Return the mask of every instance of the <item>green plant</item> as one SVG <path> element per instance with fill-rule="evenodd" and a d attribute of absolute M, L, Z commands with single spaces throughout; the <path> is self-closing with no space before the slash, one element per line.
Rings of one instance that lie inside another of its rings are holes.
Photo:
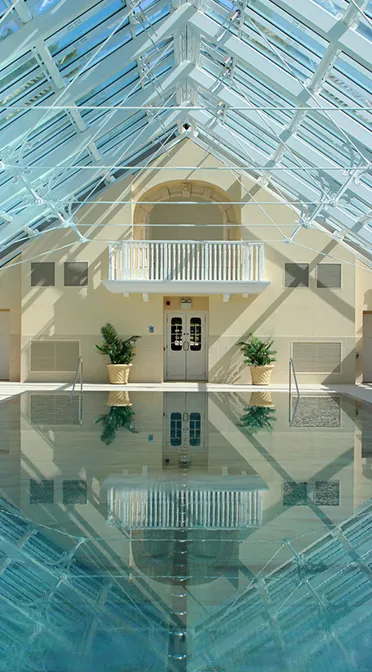
<path fill-rule="evenodd" d="M 107 414 L 101 416 L 96 420 L 95 424 L 102 423 L 103 427 L 102 432 L 100 437 L 102 442 L 108 445 L 112 444 L 116 437 L 118 429 L 124 428 L 132 433 L 137 433 L 134 424 L 134 418 L 135 416 L 133 408 L 129 406 L 124 407 L 118 406 L 112 406 Z"/>
<path fill-rule="evenodd" d="M 260 338 L 250 334 L 246 342 L 239 342 L 238 345 L 243 355 L 245 363 L 250 366 L 264 366 L 269 365 L 276 361 L 275 355 L 276 351 L 272 349 L 273 340 L 262 341 Z"/>
<path fill-rule="evenodd" d="M 111 364 L 117 364 L 128 365 L 133 361 L 135 354 L 135 343 L 141 336 L 132 336 L 128 339 L 124 340 L 119 337 L 115 328 L 110 323 L 106 323 L 101 329 L 101 333 L 103 340 L 103 345 L 96 345 L 97 350 L 102 354 L 109 356 Z"/>
<path fill-rule="evenodd" d="M 260 431 L 272 431 L 274 422 L 276 421 L 275 415 L 276 411 L 272 408 L 256 406 L 246 407 L 244 413 L 240 419 L 239 426 L 245 429 L 250 434 L 254 434 Z"/>

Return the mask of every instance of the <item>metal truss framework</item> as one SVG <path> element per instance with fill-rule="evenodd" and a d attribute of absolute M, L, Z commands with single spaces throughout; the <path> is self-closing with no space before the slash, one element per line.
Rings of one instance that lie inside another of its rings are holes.
<path fill-rule="evenodd" d="M 293 241 L 299 229 L 319 226 L 367 259 L 372 260 L 370 123 L 371 83 L 369 59 L 372 21 L 369 0 L 310 0 L 304 4 L 301 0 L 195 0 L 191 4 L 180 0 L 114 0 L 69 2 L 33 0 L 6 1 L 7 8 L 0 17 L 0 249 L 5 263 L 9 249 L 44 230 L 51 222 L 73 227 L 80 239 L 85 240 L 78 230 L 78 209 L 113 180 L 145 170 L 151 161 L 186 136 L 221 159 L 221 169 L 230 170 L 240 178 L 244 172 L 269 188 L 296 212 L 297 226 L 284 242 Z"/>

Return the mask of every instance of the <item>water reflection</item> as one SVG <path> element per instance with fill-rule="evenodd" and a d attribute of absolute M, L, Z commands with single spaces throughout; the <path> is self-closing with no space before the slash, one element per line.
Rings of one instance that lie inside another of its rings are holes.
<path fill-rule="evenodd" d="M 100 437 L 102 442 L 106 445 L 111 445 L 116 438 L 118 430 L 123 428 L 132 433 L 136 433 L 135 422 L 135 413 L 127 391 L 121 391 L 117 392 L 110 392 L 107 403 L 110 410 L 96 419 L 96 424 L 102 423 L 103 428 Z"/>
<path fill-rule="evenodd" d="M 372 606 L 370 470 L 372 461 L 370 408 L 349 398 L 309 396 L 302 398 L 293 421 L 289 420 L 287 395 L 179 393 L 119 393 L 88 393 L 71 401 L 69 394 L 26 394 L 0 406 L 1 449 L 0 492 L 0 596 L 2 615 L 0 671 L 21 672 L 44 669 L 59 672 L 175 671 L 248 670 L 368 670 L 371 639 L 368 617 Z"/>

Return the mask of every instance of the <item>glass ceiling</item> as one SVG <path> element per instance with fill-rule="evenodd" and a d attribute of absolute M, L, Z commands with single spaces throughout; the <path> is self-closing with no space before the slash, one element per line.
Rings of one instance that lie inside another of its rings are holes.
<path fill-rule="evenodd" d="M 184 124 L 190 125 L 185 135 L 231 166 L 268 184 L 298 215 L 298 230 L 319 225 L 372 263 L 371 162 L 371 74 L 372 0 L 236 0 L 207 0 L 188 3 L 159 0 L 78 0 L 0 0 L 0 253 L 3 263 L 34 235 L 50 226 L 74 226 L 82 203 L 116 179 L 143 166 L 185 137 Z"/>

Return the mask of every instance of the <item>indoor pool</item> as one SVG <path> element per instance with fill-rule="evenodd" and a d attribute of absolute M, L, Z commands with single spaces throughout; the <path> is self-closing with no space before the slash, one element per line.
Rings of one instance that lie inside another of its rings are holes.
<path fill-rule="evenodd" d="M 76 394 L 29 392 L 0 404 L 0 608 L 0 671 L 9 672 L 318 672 L 371 672 L 372 546 L 372 407 L 346 396 L 304 396 L 298 401 L 283 393 L 126 392 L 120 391 Z"/>

